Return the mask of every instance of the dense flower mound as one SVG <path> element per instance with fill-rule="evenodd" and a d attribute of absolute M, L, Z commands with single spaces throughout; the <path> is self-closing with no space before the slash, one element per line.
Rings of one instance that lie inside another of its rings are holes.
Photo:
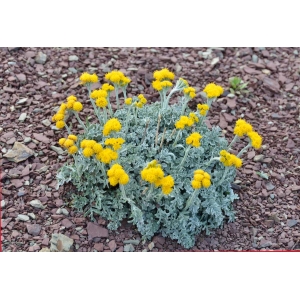
<path fill-rule="evenodd" d="M 58 129 L 67 130 L 68 135 L 59 140 L 58 144 L 73 157 L 73 162 L 62 167 L 57 173 L 58 186 L 71 181 L 76 191 L 72 196 L 72 206 L 92 219 L 97 214 L 109 221 L 108 228 L 116 231 L 124 218 L 131 219 L 144 239 L 149 239 L 158 233 L 176 240 L 187 249 L 195 244 L 195 237 L 203 230 L 208 234 L 214 229 L 222 226 L 224 221 L 234 221 L 233 201 L 238 198 L 231 188 L 237 169 L 242 167 L 242 155 L 251 147 L 258 149 L 262 146 L 262 137 L 252 129 L 252 125 L 241 119 L 237 120 L 234 130 L 234 135 L 230 144 L 222 135 L 219 127 L 208 129 L 204 121 L 209 113 L 213 101 L 223 93 L 223 88 L 210 82 L 203 90 L 207 96 L 207 101 L 198 105 L 196 111 L 191 111 L 188 107 L 188 102 L 197 97 L 195 88 L 191 87 L 185 79 L 180 78 L 175 82 L 175 74 L 165 68 L 154 72 L 152 85 L 159 93 L 161 101 L 150 104 L 142 94 L 127 98 L 126 89 L 131 80 L 118 70 L 106 74 L 105 79 L 110 83 L 103 83 L 100 89 L 91 91 L 91 83 L 99 81 L 96 74 L 83 73 L 79 78 L 87 91 L 87 95 L 98 121 L 97 123 L 83 122 L 80 116 L 83 106 L 76 96 L 70 95 L 52 118 Z M 246 142 L 246 146 L 236 155 L 230 153 L 241 139 Z M 110 92 L 116 90 L 117 111 L 112 111 Z M 169 106 L 170 98 L 177 94 L 181 95 L 181 102 Z M 69 127 L 70 119 L 74 116 L 78 122 L 76 126 Z M 83 128 L 84 133 L 78 136 L 74 133 Z M 124 94 L 121 98 L 118 89 Z"/>

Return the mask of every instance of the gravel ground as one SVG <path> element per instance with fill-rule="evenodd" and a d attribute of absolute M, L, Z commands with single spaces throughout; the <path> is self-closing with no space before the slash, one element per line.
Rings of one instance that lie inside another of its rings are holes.
<path fill-rule="evenodd" d="M 127 96 L 143 93 L 150 102 L 158 100 L 158 94 L 151 88 L 152 74 L 154 70 L 167 67 L 179 77 L 186 78 L 198 93 L 190 107 L 202 101 L 200 93 L 206 84 L 213 81 L 228 90 L 228 78 L 238 76 L 248 83 L 250 93 L 241 97 L 228 95 L 220 98 L 213 104 L 208 116 L 209 126 L 220 126 L 225 136 L 231 141 L 235 120 L 244 117 L 263 137 L 263 148 L 256 151 L 250 149 L 244 157 L 243 167 L 238 172 L 233 186 L 240 199 L 235 202 L 236 222 L 226 224 L 209 236 L 202 234 L 198 236 L 196 245 L 190 251 L 300 249 L 299 215 L 300 207 L 300 168 L 299 163 L 300 139 L 300 48 L 262 48 L 0 48 L 0 55 L 0 165 L 2 169 L 1 184 L 2 192 L 1 207 L 2 251 L 45 251 L 52 246 L 58 250 L 87 252 L 98 251 L 187 251 L 171 239 L 155 236 L 152 240 L 142 244 L 140 235 L 135 228 L 126 222 L 115 232 L 106 229 L 106 221 L 99 217 L 95 223 L 70 209 L 68 198 L 68 187 L 56 189 L 56 170 L 70 158 L 61 153 L 57 140 L 64 136 L 65 130 L 57 131 L 51 122 L 54 110 L 71 93 L 84 100 L 87 92 L 79 85 L 78 78 L 83 71 L 96 72 L 101 80 L 105 74 L 113 69 L 119 69 L 132 79 Z M 21 162 L 12 162 L 3 156 L 15 145 L 19 141 L 33 151 L 31 156 Z M 82 114 L 88 115 L 93 111 L 86 105 Z M 268 174 L 268 178 L 264 178 L 256 172 Z M 241 142 L 236 150 L 240 150 L 243 146 Z"/>

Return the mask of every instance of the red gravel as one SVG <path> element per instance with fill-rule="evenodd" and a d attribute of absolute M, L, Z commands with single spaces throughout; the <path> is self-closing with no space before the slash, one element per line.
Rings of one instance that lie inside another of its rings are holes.
<path fill-rule="evenodd" d="M 129 96 L 142 92 L 149 101 L 158 101 L 158 94 L 151 88 L 152 74 L 154 70 L 166 67 L 189 81 L 190 85 L 196 87 L 198 95 L 191 107 L 202 101 L 199 93 L 207 83 L 214 81 L 227 89 L 229 77 L 238 76 L 248 83 L 250 94 L 242 97 L 223 97 L 213 104 L 208 119 L 208 125 L 219 125 L 227 138 L 231 140 L 235 121 L 242 116 L 264 137 L 263 148 L 257 151 L 250 150 L 244 157 L 243 167 L 238 171 L 234 187 L 240 198 L 233 204 L 236 211 L 236 221 L 225 225 L 209 236 L 199 235 L 195 247 L 189 251 L 300 249 L 299 215 L 300 207 L 300 170 L 299 163 L 300 141 L 300 48 L 283 48 L 276 48 L 87 48 L 0 48 L 0 149 L 0 163 L 2 167 L 1 186 L 5 205 L 1 210 L 2 244 L 3 251 L 39 251 L 44 247 L 49 247 L 52 233 L 63 233 L 74 240 L 74 251 L 123 251 L 126 246 L 122 241 L 142 238 L 136 229 L 126 222 L 116 231 L 106 230 L 106 221 L 99 217 L 96 224 L 70 209 L 67 194 L 62 187 L 56 191 L 56 170 L 69 159 L 55 152 L 51 146 L 59 147 L 57 142 L 66 132 L 53 130 L 44 120 L 50 121 L 56 107 L 70 94 L 85 97 L 86 91 L 79 85 L 78 78 L 83 71 L 96 72 L 100 79 L 111 69 L 120 69 L 133 80 L 129 88 Z M 133 246 L 135 251 L 187 251 L 171 239 L 156 236 L 152 239 L 155 247 L 148 247 L 151 241 Z M 36 153 L 20 163 L 12 163 L 2 156 L 17 142 L 25 142 L 27 147 Z M 29 201 L 39 199 L 46 208 L 40 209 L 31 206 Z M 48 57 L 44 64 L 37 63 L 36 57 L 39 51 Z M 69 215 L 57 214 L 58 208 L 66 208 Z M 21 221 L 16 218 L 20 215 L 29 215 L 29 221 Z M 268 179 L 261 178 L 256 172 L 268 173 Z M 88 115 L 92 109 L 86 105 L 83 113 Z M 69 61 L 70 55 L 76 55 L 79 60 Z M 22 113 L 26 113 L 25 121 L 18 121 Z M 264 155 L 256 161 L 258 154 Z"/>

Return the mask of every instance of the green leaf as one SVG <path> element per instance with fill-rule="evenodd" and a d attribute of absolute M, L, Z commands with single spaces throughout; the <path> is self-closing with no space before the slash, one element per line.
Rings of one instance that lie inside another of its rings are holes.
<path fill-rule="evenodd" d="M 257 174 L 258 175 L 263 178 L 266 179 L 270 178 L 269 177 L 268 174 L 267 174 L 262 171 L 263 172 L 256 172 Z"/>

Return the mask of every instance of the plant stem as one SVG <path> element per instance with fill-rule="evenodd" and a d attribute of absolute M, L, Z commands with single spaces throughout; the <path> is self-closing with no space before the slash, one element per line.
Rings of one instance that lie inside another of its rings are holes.
<path fill-rule="evenodd" d="M 187 101 L 184 101 L 182 108 L 181 115 L 183 115 L 185 111 L 187 104 L 189 101 L 189 99 L 185 100 Z"/>
<path fill-rule="evenodd" d="M 195 189 L 192 195 L 191 195 L 187 201 L 186 205 L 183 211 L 185 211 L 192 205 L 194 198 L 198 192 L 199 190 L 200 189 Z"/>
<path fill-rule="evenodd" d="M 70 129 L 67 125 L 65 121 L 65 126 L 69 135 L 71 135 L 71 133 Z"/>
<path fill-rule="evenodd" d="M 129 126 L 128 127 L 128 122 L 130 114 L 132 108 L 131 104 L 128 109 L 125 123 L 125 134 L 127 134 Z"/>
<path fill-rule="evenodd" d="M 190 144 L 186 149 L 185 154 L 179 166 L 178 172 L 180 170 L 186 159 L 189 151 L 190 151 L 191 147 Z"/>
<path fill-rule="evenodd" d="M 81 119 L 80 119 L 77 111 L 74 111 L 74 113 L 78 121 L 84 130 L 86 130 L 86 128 L 84 124 Z"/>
<path fill-rule="evenodd" d="M 179 136 L 181 132 L 180 129 L 177 134 L 174 142 L 172 146 L 174 147 L 176 144 L 179 138 Z"/>
<path fill-rule="evenodd" d="M 117 109 L 121 108 L 120 107 L 119 98 L 118 93 L 119 89 L 118 85 L 114 85 L 115 87 L 115 92 L 117 105 Z"/>
<path fill-rule="evenodd" d="M 241 157 L 241 156 L 247 149 L 251 147 L 251 143 L 249 141 L 249 144 L 240 151 L 237 155 L 237 157 Z"/>
<path fill-rule="evenodd" d="M 161 115 L 159 112 L 157 127 L 156 133 L 155 144 L 155 148 L 157 146 L 158 138 L 158 134 L 161 117 Z"/>
<path fill-rule="evenodd" d="M 107 121 L 107 110 L 105 106 L 103 109 L 104 114 L 103 115 L 104 121 L 104 125 Z"/>
<path fill-rule="evenodd" d="M 110 92 L 108 92 L 107 100 L 108 102 L 108 106 L 111 117 L 113 117 L 114 116 L 111 105 L 110 100 Z"/>
<path fill-rule="evenodd" d="M 234 145 L 239 139 L 238 135 L 235 135 L 235 136 L 232 141 L 229 145 L 228 147 L 228 151 L 233 150 L 230 148 L 234 146 Z"/>

